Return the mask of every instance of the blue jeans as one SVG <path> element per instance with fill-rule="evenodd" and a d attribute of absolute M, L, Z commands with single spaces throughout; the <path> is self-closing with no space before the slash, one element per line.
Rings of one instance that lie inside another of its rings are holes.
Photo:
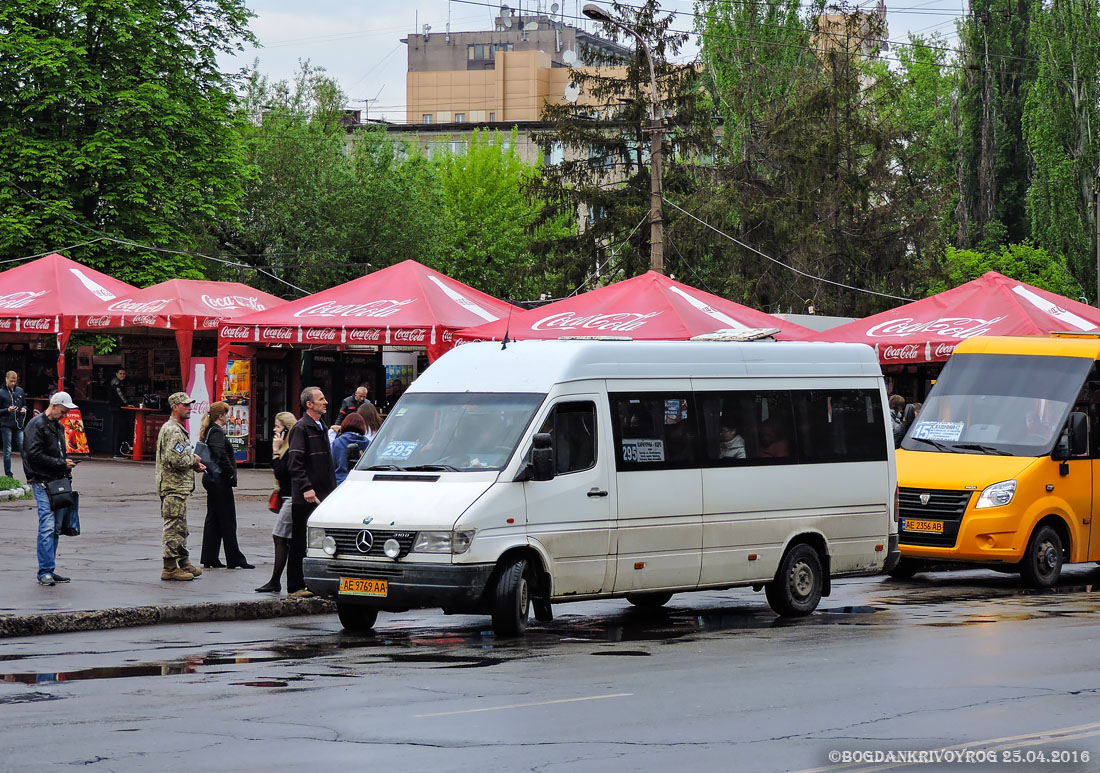
<path fill-rule="evenodd" d="M 4 475 L 10 477 L 14 477 L 12 473 L 11 460 L 13 445 L 18 451 L 22 452 L 23 439 L 23 430 L 13 427 L 0 427 L 0 442 L 2 442 L 3 452 Z"/>
<path fill-rule="evenodd" d="M 37 505 L 39 524 L 37 542 L 38 576 L 40 578 L 47 573 L 52 573 L 55 568 L 55 559 L 58 542 L 58 534 L 54 513 L 50 506 L 48 495 L 43 484 L 35 483 L 31 487 Z"/>

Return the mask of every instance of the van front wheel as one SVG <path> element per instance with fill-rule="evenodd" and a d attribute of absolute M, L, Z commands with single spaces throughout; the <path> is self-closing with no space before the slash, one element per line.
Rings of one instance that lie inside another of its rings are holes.
<path fill-rule="evenodd" d="M 527 574 L 527 561 L 521 558 L 512 560 L 504 565 L 499 573 L 493 593 L 491 605 L 492 626 L 495 634 L 500 637 L 516 637 L 524 634 L 530 609 L 530 601 Z"/>
<path fill-rule="evenodd" d="M 367 607 L 337 603 L 337 612 L 339 620 L 345 630 L 355 633 L 365 633 L 371 631 L 377 619 L 378 610 Z"/>
<path fill-rule="evenodd" d="M 823 588 L 823 576 L 822 563 L 818 552 L 809 545 L 803 543 L 794 546 L 785 554 L 781 562 L 774 581 L 765 585 L 766 598 L 773 610 L 781 616 L 797 617 L 807 615 L 814 611 L 820 600 Z"/>
<path fill-rule="evenodd" d="M 1062 541 L 1056 530 L 1046 524 L 1035 530 L 1028 543 L 1023 560 L 1018 564 L 1023 579 L 1028 586 L 1034 588 L 1048 588 L 1053 586 L 1059 578 L 1063 562 L 1063 548 Z"/>

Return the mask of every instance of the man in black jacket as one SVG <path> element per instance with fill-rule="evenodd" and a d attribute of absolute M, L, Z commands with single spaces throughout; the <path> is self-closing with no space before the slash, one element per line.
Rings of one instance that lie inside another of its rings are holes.
<path fill-rule="evenodd" d="M 302 391 L 301 400 L 304 411 L 303 416 L 290 431 L 286 458 L 291 479 L 292 519 L 292 531 L 287 573 L 288 597 L 307 597 L 313 595 L 305 586 L 302 563 L 306 554 L 307 520 L 319 503 L 336 488 L 335 476 L 327 430 L 322 418 L 327 408 L 327 401 L 319 387 L 310 386 Z"/>
<path fill-rule="evenodd" d="M 0 443 L 2 447 L 4 469 L 3 474 L 8 477 L 12 477 L 11 456 L 13 445 L 18 451 L 22 449 L 23 428 L 26 422 L 26 411 L 24 390 L 18 386 L 18 375 L 14 370 L 6 373 L 4 382 L 0 389 Z"/>
<path fill-rule="evenodd" d="M 47 409 L 30 420 L 26 426 L 22 458 L 25 476 L 30 484 L 37 505 L 39 524 L 37 542 L 38 584 L 46 586 L 69 582 L 69 578 L 55 572 L 55 561 L 58 538 L 58 531 L 55 513 L 51 507 L 45 484 L 64 477 L 71 478 L 71 469 L 75 466 L 75 462 L 67 458 L 64 430 L 59 421 L 68 410 L 77 408 L 67 392 L 56 392 L 51 398 Z"/>
<path fill-rule="evenodd" d="M 116 370 L 115 376 L 111 379 L 108 400 L 112 419 L 111 444 L 111 452 L 114 458 L 122 458 L 121 449 L 122 442 L 132 443 L 133 439 L 132 414 L 121 409 L 130 403 L 125 394 L 125 385 L 126 373 L 125 368 L 121 367 Z"/>
<path fill-rule="evenodd" d="M 354 394 L 349 396 L 342 401 L 340 410 L 335 421 L 335 426 L 341 426 L 344 420 L 350 413 L 354 413 L 364 404 L 368 401 L 368 386 L 365 382 L 356 389 Z"/>

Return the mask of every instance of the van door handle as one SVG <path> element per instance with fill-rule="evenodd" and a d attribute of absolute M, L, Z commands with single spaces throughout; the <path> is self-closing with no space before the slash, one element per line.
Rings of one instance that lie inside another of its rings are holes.
<path fill-rule="evenodd" d="M 608 491 L 598 489 L 594 487 L 588 493 L 587 491 L 587 496 L 591 498 L 596 498 L 608 496 Z"/>

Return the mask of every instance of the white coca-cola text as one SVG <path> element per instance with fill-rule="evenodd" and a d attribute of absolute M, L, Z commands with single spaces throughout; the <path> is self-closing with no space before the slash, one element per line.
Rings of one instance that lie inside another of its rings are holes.
<path fill-rule="evenodd" d="M 22 291 L 0 296 L 0 309 L 14 309 L 23 308 L 31 304 L 38 298 L 44 295 L 49 291 L 38 291 L 40 292 L 28 291 Z"/>
<path fill-rule="evenodd" d="M 305 341 L 310 341 L 331 342 L 336 340 L 336 328 L 312 328 L 305 330 L 304 337 Z"/>
<path fill-rule="evenodd" d="M 393 340 L 397 342 L 418 343 L 423 343 L 427 335 L 427 330 L 422 328 L 409 330 L 396 330 L 393 335 Z"/>
<path fill-rule="evenodd" d="M 954 344 L 939 343 L 935 348 L 933 354 L 934 358 L 946 358 L 950 357 L 956 347 Z"/>
<path fill-rule="evenodd" d="M 311 305 L 295 313 L 295 317 L 300 318 L 316 316 L 321 317 L 388 317 L 397 313 L 405 306 L 415 302 L 415 299 L 400 300 L 389 300 L 381 300 L 360 304 L 341 304 L 333 302 L 327 302 Z"/>
<path fill-rule="evenodd" d="M 997 323 L 1005 319 L 1003 315 L 989 319 L 954 317 L 943 317 L 928 321 L 917 321 L 912 318 L 900 318 L 881 323 L 868 329 L 866 335 L 877 338 L 908 335 L 916 333 L 927 333 L 950 338 L 964 339 L 985 334 Z"/>
<path fill-rule="evenodd" d="M 111 319 L 109 316 L 95 316 L 87 318 L 86 323 L 87 327 L 109 327 Z"/>
<path fill-rule="evenodd" d="M 882 354 L 883 360 L 917 360 L 919 356 L 919 345 L 915 344 L 909 344 L 900 346 L 888 346 L 883 349 Z"/>
<path fill-rule="evenodd" d="M 138 325 L 155 325 L 157 322 L 157 318 L 155 315 L 143 314 L 138 314 L 131 318 L 131 323 Z"/>
<path fill-rule="evenodd" d="M 124 299 L 108 305 L 108 310 L 134 314 L 147 314 L 159 312 L 169 304 L 169 299 L 159 299 L 142 302 L 138 302 L 128 299 Z"/>
<path fill-rule="evenodd" d="M 220 318 L 204 318 L 202 325 L 202 327 L 206 329 L 210 329 L 217 328 L 220 324 L 221 321 Z"/>
<path fill-rule="evenodd" d="M 294 328 L 288 327 L 267 327 L 262 329 L 261 333 L 261 337 L 265 339 L 271 340 L 288 341 L 292 340 Z"/>
<path fill-rule="evenodd" d="M 247 309 L 259 311 L 265 310 L 266 306 L 259 301 L 258 297 L 254 296 L 226 296 L 214 297 L 204 294 L 200 296 L 200 300 L 208 307 L 215 310 L 224 310 Z"/>
<path fill-rule="evenodd" d="M 624 332 L 638 329 L 654 318 L 660 315 L 659 311 L 646 314 L 629 312 L 605 314 L 577 315 L 572 312 L 566 312 L 549 316 L 538 321 L 531 326 L 533 330 L 556 330 L 565 331 L 581 329 Z"/>
<path fill-rule="evenodd" d="M 227 327 L 229 326 L 221 328 L 220 333 L 221 336 L 229 338 L 248 338 L 253 330 L 246 326 L 239 326 Z"/>
<path fill-rule="evenodd" d="M 376 343 L 381 341 L 382 337 L 382 330 L 378 328 L 369 328 L 367 329 L 352 329 L 347 332 L 347 340 L 350 342 L 357 342 Z"/>
<path fill-rule="evenodd" d="M 21 321 L 21 328 L 24 330 L 36 330 L 49 331 L 53 326 L 53 320 L 50 318 L 36 318 L 32 319 L 25 319 Z"/>

